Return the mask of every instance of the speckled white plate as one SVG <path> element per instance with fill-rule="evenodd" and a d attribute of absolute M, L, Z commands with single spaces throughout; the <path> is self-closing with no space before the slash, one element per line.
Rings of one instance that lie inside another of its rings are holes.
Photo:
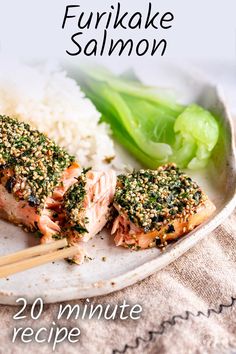
<path fill-rule="evenodd" d="M 157 65 L 151 68 L 147 66 L 136 70 L 140 78 L 147 83 L 177 88 L 177 95 L 185 102 L 197 102 L 217 113 L 224 128 L 224 133 L 215 151 L 211 165 L 205 170 L 198 173 L 190 173 L 204 189 L 217 207 L 215 215 L 206 223 L 173 244 L 168 246 L 165 252 L 161 252 L 157 249 L 153 249 L 137 252 L 114 246 L 112 237 L 104 231 L 85 246 L 93 259 L 80 266 L 70 265 L 64 261 L 52 263 L 17 274 L 5 279 L 0 279 L 0 304 L 15 304 L 16 298 L 22 296 L 27 298 L 29 303 L 39 296 L 49 303 L 106 294 L 133 284 L 141 280 L 164 267 L 187 251 L 219 225 L 233 210 L 236 204 L 235 192 L 236 188 L 236 176 L 235 157 L 233 137 L 233 130 L 229 113 L 226 108 L 220 90 L 205 83 L 199 82 L 175 67 Z M 0 254 L 4 255 L 37 244 L 35 238 L 16 227 L 4 221 L 0 221 Z M 121 157 L 130 164 L 134 163 L 130 157 L 119 148 Z M 102 257 L 106 257 L 106 262 L 102 261 Z"/>

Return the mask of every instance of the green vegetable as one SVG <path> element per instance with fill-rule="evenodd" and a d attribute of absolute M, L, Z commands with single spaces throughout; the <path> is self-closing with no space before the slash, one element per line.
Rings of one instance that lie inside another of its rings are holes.
<path fill-rule="evenodd" d="M 216 144 L 219 136 L 219 128 L 217 123 L 212 114 L 196 104 L 192 104 L 185 109 L 182 114 L 179 115 L 174 124 L 174 130 L 176 133 L 176 141 L 174 147 L 174 153 L 172 157 L 179 165 L 184 167 L 187 166 L 192 169 L 197 169 L 206 166 L 212 151 Z"/>
<path fill-rule="evenodd" d="M 133 78 L 131 79 L 116 76 L 104 69 L 99 68 L 97 69 L 90 68 L 80 72 L 80 84 L 85 93 L 93 102 L 102 114 L 102 120 L 110 124 L 114 137 L 132 154 L 141 162 L 146 166 L 154 169 L 160 165 L 169 162 L 175 162 L 182 168 L 186 167 L 194 169 L 204 167 L 207 163 L 210 157 L 212 151 L 217 142 L 219 133 L 218 123 L 212 114 L 199 106 L 194 104 L 187 107 L 179 104 L 172 98 L 152 87 L 146 86 Z"/>

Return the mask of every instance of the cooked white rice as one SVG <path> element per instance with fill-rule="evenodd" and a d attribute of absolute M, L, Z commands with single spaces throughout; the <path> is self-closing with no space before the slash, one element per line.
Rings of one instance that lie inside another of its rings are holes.
<path fill-rule="evenodd" d="M 49 65 L 32 66 L 15 64 L 7 67 L 1 63 L 0 76 L 0 114 L 4 114 L 16 117 L 21 120 L 29 123 L 36 128 L 45 133 L 59 144 L 65 147 L 68 151 L 76 156 L 81 166 L 91 166 L 95 168 L 102 168 L 105 159 L 115 155 L 113 143 L 110 134 L 109 127 L 104 123 L 98 125 L 100 114 L 96 109 L 89 99 L 85 98 L 78 85 L 73 79 L 69 78 L 65 72 Z"/>

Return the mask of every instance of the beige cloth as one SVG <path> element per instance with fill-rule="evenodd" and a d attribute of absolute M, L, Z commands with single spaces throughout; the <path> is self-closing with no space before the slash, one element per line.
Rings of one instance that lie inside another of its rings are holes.
<path fill-rule="evenodd" d="M 103 354 L 123 353 L 172 354 L 205 353 L 209 354 L 236 353 L 236 213 L 235 213 L 215 231 L 197 244 L 194 248 L 164 269 L 140 283 L 110 295 L 90 300 L 96 303 L 109 303 L 116 304 L 124 299 L 129 303 L 140 303 L 143 307 L 142 318 L 137 321 L 130 320 L 126 321 L 84 320 L 60 320 L 59 324 L 71 327 L 78 326 L 81 330 L 80 340 L 77 344 L 62 343 L 57 348 L 56 353 Z M 50 353 L 52 347 L 42 344 L 11 344 L 11 334 L 14 324 L 12 318 L 17 309 L 9 306 L 0 306 L 1 323 L 0 336 L 0 353 Z M 32 320 L 18 322 L 17 326 L 32 326 L 36 328 L 43 326 L 49 327 L 57 312 L 58 304 L 45 306 L 43 316 L 36 323 Z M 84 301 L 71 301 L 71 304 L 83 304 Z M 135 349 L 128 349 L 126 345 L 135 347 Z M 140 339 L 138 337 L 144 338 L 146 342 Z"/>

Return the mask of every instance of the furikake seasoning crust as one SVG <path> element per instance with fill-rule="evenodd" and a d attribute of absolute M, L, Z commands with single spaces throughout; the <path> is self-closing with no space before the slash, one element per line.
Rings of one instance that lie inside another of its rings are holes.
<path fill-rule="evenodd" d="M 197 206 L 205 200 L 205 196 L 197 184 L 189 177 L 182 172 L 173 164 L 170 164 L 165 166 L 161 167 L 156 170 L 141 170 L 125 175 L 118 176 L 118 181 L 114 201 L 121 211 L 126 214 L 131 222 L 143 229 L 145 233 L 160 229 L 163 224 L 167 226 L 166 234 L 174 232 L 173 225 L 170 224 L 172 219 L 185 217 L 196 212 Z"/>
<path fill-rule="evenodd" d="M 0 179 L 4 174 L 4 170 L 10 170 L 11 174 L 4 187 L 14 195 L 17 200 L 24 200 L 28 201 L 30 205 L 36 207 L 38 212 L 42 209 L 46 198 L 51 195 L 54 189 L 58 184 L 64 170 L 74 161 L 74 157 L 69 154 L 46 136 L 38 131 L 33 129 L 27 124 L 5 116 L 0 116 Z"/>
<path fill-rule="evenodd" d="M 88 222 L 87 218 L 84 215 L 84 201 L 86 194 L 86 174 L 90 168 L 88 169 L 83 169 L 81 175 L 77 178 L 77 182 L 71 186 L 65 194 L 63 203 L 64 209 L 69 218 L 70 222 L 69 228 L 81 234 L 87 233 L 86 225 Z"/>

